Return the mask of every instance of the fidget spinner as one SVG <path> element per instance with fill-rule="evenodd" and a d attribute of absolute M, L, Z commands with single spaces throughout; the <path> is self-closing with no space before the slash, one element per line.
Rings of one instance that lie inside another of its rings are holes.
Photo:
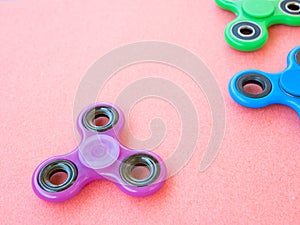
<path fill-rule="evenodd" d="M 293 26 L 300 26 L 300 0 L 216 0 L 216 2 L 220 7 L 235 13 L 237 17 L 236 19 L 228 24 L 225 30 L 225 38 L 229 45 L 236 49 L 243 51 L 252 51 L 261 48 L 266 42 L 268 38 L 268 27 L 275 24 L 283 24 Z"/>
<path fill-rule="evenodd" d="M 70 153 L 62 156 L 53 157 L 42 162 L 36 169 L 32 178 L 32 186 L 35 193 L 41 198 L 47 201 L 54 202 L 64 201 L 74 196 L 88 183 L 94 180 L 105 179 L 109 180 L 116 184 L 122 191 L 130 195 L 139 197 L 153 194 L 161 188 L 165 181 L 167 172 L 166 167 L 161 158 L 154 153 L 142 150 L 132 150 L 122 145 L 118 140 L 120 132 L 124 126 L 124 116 L 119 108 L 107 103 L 98 103 L 87 108 L 81 112 L 77 119 L 77 127 L 82 139 L 78 147 Z M 134 172 L 138 168 L 147 169 L 146 176 L 141 177 L 141 172 Z M 55 176 L 62 173 L 67 177 L 59 183 L 59 178 L 55 180 Z"/>
<path fill-rule="evenodd" d="M 300 50 L 300 46 L 291 51 L 288 56 L 287 60 L 288 64 L 287 68 L 283 71 L 275 74 L 271 74 L 256 70 L 249 70 L 243 71 L 235 75 L 231 80 L 229 84 L 229 91 L 233 99 L 240 104 L 247 107 L 254 108 L 259 108 L 267 106 L 271 104 L 281 104 L 286 105 L 294 109 L 300 117 Z M 258 93 L 256 88 L 249 86 L 254 85 L 259 86 L 260 90 Z"/>

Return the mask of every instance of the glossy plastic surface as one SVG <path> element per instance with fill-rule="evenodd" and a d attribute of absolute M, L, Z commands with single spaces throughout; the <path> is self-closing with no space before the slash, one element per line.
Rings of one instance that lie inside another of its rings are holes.
<path fill-rule="evenodd" d="M 35 193 L 44 200 L 54 202 L 64 201 L 76 195 L 85 185 L 94 180 L 105 179 L 109 180 L 116 184 L 122 191 L 130 195 L 139 197 L 153 194 L 161 188 L 166 178 L 166 167 L 162 159 L 154 153 L 142 150 L 132 150 L 122 145 L 118 140 L 119 134 L 124 125 L 124 117 L 120 109 L 108 103 L 100 103 L 90 106 L 81 112 L 77 120 L 77 127 L 82 139 L 80 144 L 70 153 L 62 156 L 58 156 L 50 158 L 41 163 L 36 169 L 32 178 L 32 186 Z M 130 174 L 134 168 L 140 166 L 147 167 L 150 171 L 149 177 L 137 178 Z M 94 125 L 96 116 L 95 109 L 100 109 L 99 116 L 104 116 L 109 120 L 106 125 L 99 125 L 90 127 L 86 124 Z M 67 174 L 67 179 L 59 184 L 51 183 L 51 176 L 59 172 L 63 172 Z"/>
<path fill-rule="evenodd" d="M 229 91 L 233 99 L 238 103 L 244 106 L 252 108 L 259 108 L 267 106 L 271 104 L 281 104 L 286 105 L 294 109 L 300 117 L 300 46 L 291 51 L 288 56 L 287 61 L 288 64 L 286 69 L 279 73 L 273 74 L 267 73 L 257 70 L 249 70 L 243 71 L 235 75 L 231 80 L 229 84 Z M 260 93 L 255 94 L 246 92 L 243 87 L 247 84 L 255 84 L 261 86 L 262 90 Z"/>
<path fill-rule="evenodd" d="M 300 26 L 300 0 L 216 0 L 216 3 L 222 8 L 234 12 L 238 17 L 227 25 L 225 31 L 225 38 L 229 45 L 238 50 L 245 51 L 251 51 L 259 49 L 265 44 L 268 38 L 268 27 L 275 24 L 283 24 L 291 26 Z"/>

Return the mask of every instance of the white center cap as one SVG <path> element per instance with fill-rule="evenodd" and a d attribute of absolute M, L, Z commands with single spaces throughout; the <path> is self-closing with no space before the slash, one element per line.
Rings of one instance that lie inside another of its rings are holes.
<path fill-rule="evenodd" d="M 95 135 L 86 139 L 79 147 L 79 153 L 80 159 L 85 166 L 95 169 L 101 169 L 109 166 L 113 164 L 118 158 L 120 151 L 119 144 L 115 139 L 110 136 L 106 135 Z"/>

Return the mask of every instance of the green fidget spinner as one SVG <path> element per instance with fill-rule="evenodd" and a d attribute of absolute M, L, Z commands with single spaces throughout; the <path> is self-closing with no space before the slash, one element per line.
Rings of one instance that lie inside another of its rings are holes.
<path fill-rule="evenodd" d="M 293 26 L 300 26 L 300 0 L 216 0 L 216 2 L 220 7 L 233 12 L 237 15 L 236 19 L 228 24 L 225 30 L 225 37 L 227 42 L 234 48 L 243 51 L 252 51 L 261 48 L 266 42 L 268 38 L 268 27 L 275 24 L 283 24 Z"/>

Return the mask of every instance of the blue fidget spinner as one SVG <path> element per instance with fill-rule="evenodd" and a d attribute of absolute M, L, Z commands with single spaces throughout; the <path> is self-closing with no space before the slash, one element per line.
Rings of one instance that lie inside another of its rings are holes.
<path fill-rule="evenodd" d="M 273 104 L 282 104 L 288 106 L 292 108 L 297 112 L 300 118 L 300 45 L 290 52 L 287 58 L 287 67 L 284 71 L 274 74 L 272 74 L 257 70 L 246 70 L 239 73 L 234 76 L 231 80 L 229 84 L 229 90 L 230 94 L 235 101 L 240 104 L 247 107 L 252 108 L 261 108 Z M 260 92 L 252 92 L 246 88 L 249 85 L 255 85 L 260 88 Z"/>

